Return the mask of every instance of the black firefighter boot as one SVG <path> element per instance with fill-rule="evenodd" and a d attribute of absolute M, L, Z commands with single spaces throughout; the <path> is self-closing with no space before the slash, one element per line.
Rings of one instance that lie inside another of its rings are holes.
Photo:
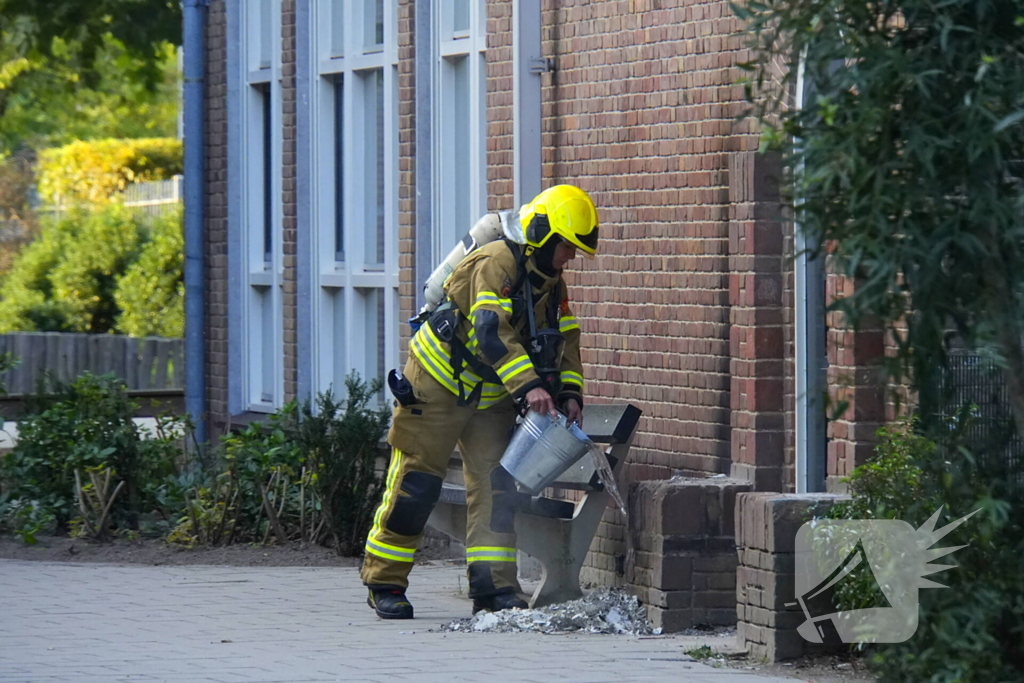
<path fill-rule="evenodd" d="M 407 599 L 404 591 L 400 589 L 389 588 L 385 589 L 378 589 L 370 588 L 367 603 L 381 619 L 412 619 L 414 615 L 414 608 Z"/>
<path fill-rule="evenodd" d="M 517 596 L 514 592 L 507 592 L 478 598 L 474 598 L 472 611 L 473 615 L 482 610 L 493 612 L 509 609 L 528 609 L 528 604 Z"/>

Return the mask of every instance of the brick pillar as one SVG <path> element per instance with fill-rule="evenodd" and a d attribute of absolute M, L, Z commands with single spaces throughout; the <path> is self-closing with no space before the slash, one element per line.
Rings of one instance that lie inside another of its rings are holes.
<path fill-rule="evenodd" d="M 885 398 L 886 378 L 883 365 L 885 354 L 885 338 L 883 329 L 876 324 L 865 323 L 855 330 L 850 326 L 841 312 L 834 311 L 827 314 L 828 389 L 831 415 L 845 404 L 846 409 L 835 419 L 828 422 L 827 475 L 826 484 L 829 491 L 845 491 L 846 487 L 841 480 L 874 455 L 874 449 L 877 442 L 876 432 L 885 422 L 886 402 Z M 831 272 L 827 276 L 826 303 L 831 305 L 836 299 L 852 295 L 856 284 L 853 279 Z"/>
<path fill-rule="evenodd" d="M 285 401 L 296 398 L 297 384 L 297 274 L 296 268 L 297 222 L 296 187 L 297 168 L 296 163 L 296 22 L 295 0 L 284 0 L 282 4 L 282 96 L 283 118 L 282 122 L 283 156 L 282 184 L 283 228 L 283 301 L 284 385 Z"/>
<path fill-rule="evenodd" d="M 227 83 L 226 56 L 226 9 L 224 0 L 214 0 L 210 5 L 206 28 L 205 145 L 205 220 L 204 231 L 206 306 L 204 338 L 206 355 L 205 367 L 209 438 L 214 438 L 214 424 L 227 418 L 228 353 L 227 332 L 228 269 L 227 252 L 227 131 L 226 100 Z"/>
<path fill-rule="evenodd" d="M 784 377 L 783 223 L 779 190 L 783 166 L 778 156 L 748 151 L 735 154 L 730 159 L 729 180 L 730 220 L 729 231 L 730 308 L 731 476 L 751 482 L 757 491 L 782 491 L 785 448 Z"/>
<path fill-rule="evenodd" d="M 800 527 L 808 520 L 824 515 L 834 504 L 847 499 L 833 494 L 797 494 L 739 493 L 736 497 L 736 541 L 739 564 L 736 577 L 737 621 L 739 645 L 754 659 L 773 661 L 795 658 L 807 654 L 824 652 L 824 648 L 806 642 L 796 630 L 806 617 L 796 602 L 795 590 L 796 568 L 795 541 Z"/>

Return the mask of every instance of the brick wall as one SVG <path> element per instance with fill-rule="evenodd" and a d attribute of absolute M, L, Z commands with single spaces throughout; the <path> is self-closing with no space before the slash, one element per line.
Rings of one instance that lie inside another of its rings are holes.
<path fill-rule="evenodd" d="M 228 266 L 227 249 L 227 142 L 226 21 L 225 0 L 211 0 L 206 29 L 207 56 L 205 93 L 206 101 L 205 126 L 205 206 L 206 218 L 205 233 L 206 303 L 205 338 L 207 407 L 210 418 L 227 416 L 227 360 L 228 356 L 227 337 Z"/>
<path fill-rule="evenodd" d="M 829 491 L 844 491 L 846 486 L 841 480 L 873 456 L 877 441 L 876 432 L 886 419 L 886 385 L 884 364 L 885 352 L 885 335 L 882 329 L 867 322 L 854 331 L 840 311 L 832 311 L 827 314 L 827 349 L 829 362 L 828 377 L 830 413 L 838 413 L 837 418 L 828 422 L 827 471 L 827 485 Z M 852 295 L 856 284 L 853 279 L 834 273 L 830 263 L 826 280 L 826 301 L 829 305 L 838 297 Z"/>
<path fill-rule="evenodd" d="M 627 482 L 663 478 L 678 470 L 690 473 L 725 473 L 730 469 L 729 226 L 729 157 L 757 147 L 750 123 L 733 120 L 743 107 L 737 63 L 750 59 L 727 2 L 719 0 L 700 3 L 665 0 L 613 0 L 579 3 L 564 0 L 543 0 L 543 55 L 555 59 L 555 72 L 543 76 L 543 184 L 574 183 L 592 193 L 601 213 L 601 255 L 595 260 L 578 259 L 567 276 L 571 299 L 582 324 L 588 401 L 631 401 L 645 412 L 625 475 Z M 511 8 L 508 2 L 488 1 L 488 191 L 491 210 L 512 207 L 512 119 Z M 624 553 L 621 514 L 609 508 L 588 562 L 597 567 L 614 567 L 614 556 Z M 604 568 L 601 575 L 611 580 L 616 573 Z"/>
<path fill-rule="evenodd" d="M 297 223 L 296 184 L 297 171 L 296 158 L 297 131 L 296 124 L 296 23 L 295 0 L 283 0 L 281 24 L 282 54 L 282 139 L 283 143 L 282 200 L 283 229 L 282 240 L 283 276 L 283 293 L 282 302 L 284 358 L 284 400 L 288 401 L 296 397 L 297 377 L 297 291 L 296 268 Z"/>

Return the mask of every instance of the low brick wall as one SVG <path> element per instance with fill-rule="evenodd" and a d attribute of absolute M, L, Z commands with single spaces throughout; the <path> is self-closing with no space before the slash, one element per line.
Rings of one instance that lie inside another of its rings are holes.
<path fill-rule="evenodd" d="M 772 661 L 791 659 L 820 650 L 821 646 L 806 642 L 795 629 L 804 621 L 803 611 L 795 603 L 795 541 L 798 530 L 804 522 L 821 515 L 837 502 L 849 498 L 834 494 L 741 493 L 736 498 L 735 516 L 738 563 L 736 591 L 736 610 L 739 645 L 746 648 L 750 657 Z"/>
<path fill-rule="evenodd" d="M 752 489 L 749 482 L 726 478 L 676 478 L 667 480 L 642 482 L 635 485 L 631 493 L 631 530 L 635 553 L 631 585 L 638 597 L 647 607 L 649 621 L 666 632 L 677 631 L 699 625 L 731 625 L 736 623 L 735 601 L 737 564 L 734 515 L 737 494 Z"/>

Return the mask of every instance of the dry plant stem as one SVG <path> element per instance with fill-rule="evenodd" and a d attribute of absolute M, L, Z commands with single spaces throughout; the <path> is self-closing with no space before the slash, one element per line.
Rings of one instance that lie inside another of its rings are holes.
<path fill-rule="evenodd" d="M 305 539 L 305 492 L 306 468 L 303 466 L 301 474 L 299 499 L 300 521 L 299 537 L 304 543 Z"/>
<path fill-rule="evenodd" d="M 90 479 L 93 487 L 92 492 L 92 501 L 87 500 L 88 497 L 82 486 L 80 472 L 75 470 L 76 487 L 78 496 L 79 505 L 83 521 L 90 536 L 100 540 L 106 538 L 106 523 L 114 502 L 125 486 L 125 481 L 119 482 L 112 494 L 108 496 L 112 470 L 105 469 L 102 481 L 96 472 L 89 472 Z M 90 517 L 97 518 L 95 522 L 90 521 Z"/>
<path fill-rule="evenodd" d="M 233 481 L 229 481 L 228 490 L 224 500 L 224 506 L 215 536 L 210 540 L 214 545 L 218 544 L 223 537 L 228 514 L 230 507 L 233 502 L 235 493 L 233 485 Z"/>
<path fill-rule="evenodd" d="M 194 502 L 186 493 L 185 500 L 186 498 L 186 508 L 192 526 L 193 536 L 200 544 L 203 543 L 202 533 L 195 513 Z"/>
<path fill-rule="evenodd" d="M 287 538 L 284 533 L 273 505 L 269 499 L 267 485 L 260 481 L 260 484 L 263 506 L 275 535 L 281 543 L 287 543 Z M 273 476 L 270 482 L 273 483 Z"/>
<path fill-rule="evenodd" d="M 279 496 L 279 504 L 277 513 L 279 520 L 283 514 L 287 498 L 286 499 L 287 491 L 290 481 L 287 476 L 280 476 L 281 486 Z"/>
<path fill-rule="evenodd" d="M 89 520 L 90 513 L 87 507 L 81 481 L 80 473 L 77 469 L 74 471 L 76 483 L 76 489 L 80 512 L 82 516 L 82 520 L 91 536 L 95 536 L 96 532 Z"/>
<path fill-rule="evenodd" d="M 263 496 L 262 500 L 266 500 L 269 494 L 267 492 L 273 489 L 278 476 L 278 471 L 274 470 L 271 475 L 270 479 L 265 491 L 261 495 Z M 261 540 L 261 544 L 265 544 L 268 542 L 272 528 L 272 524 L 270 522 L 270 514 L 267 513 L 268 523 Z M 259 520 L 257 520 L 257 534 L 259 530 Z"/>
<path fill-rule="evenodd" d="M 106 520 L 109 514 L 113 504 L 119 494 L 123 489 L 126 481 L 122 480 L 118 484 L 113 493 L 107 501 L 99 521 L 98 526 L 104 536 L 106 532 Z"/>

